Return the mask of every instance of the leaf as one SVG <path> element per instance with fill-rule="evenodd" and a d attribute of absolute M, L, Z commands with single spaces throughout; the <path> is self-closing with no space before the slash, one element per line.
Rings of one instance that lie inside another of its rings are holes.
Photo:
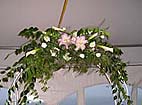
<path fill-rule="evenodd" d="M 24 95 L 27 95 L 30 91 L 31 90 L 27 89 L 24 91 Z"/>
<path fill-rule="evenodd" d="M 121 49 L 115 47 L 114 49 L 114 53 L 117 55 L 122 55 L 123 53 L 121 50 Z"/>
<path fill-rule="evenodd" d="M 15 87 L 14 86 L 9 89 L 13 92 L 15 92 Z"/>
<path fill-rule="evenodd" d="M 44 86 L 40 89 L 45 92 L 48 90 L 48 87 Z"/>
<path fill-rule="evenodd" d="M 11 90 L 9 88 L 8 93 L 8 95 L 11 95 Z"/>
<path fill-rule="evenodd" d="M 21 101 L 25 103 L 27 100 L 27 96 L 26 95 L 22 98 L 24 99 Z"/>
<path fill-rule="evenodd" d="M 11 67 L 8 67 L 4 70 L 8 70 L 12 68 Z"/>
<path fill-rule="evenodd" d="M 13 74 L 11 71 L 7 73 L 7 76 L 11 78 L 15 77 L 14 76 L 14 72 Z"/>
<path fill-rule="evenodd" d="M 112 93 L 113 94 L 117 92 L 117 88 L 113 90 Z"/>
<path fill-rule="evenodd" d="M 5 74 L 7 72 L 5 71 L 0 71 L 0 74 Z"/>
<path fill-rule="evenodd" d="M 117 96 L 114 96 L 114 100 L 118 99 L 117 98 Z"/>
<path fill-rule="evenodd" d="M 32 31 L 37 31 L 39 29 L 36 27 L 30 27 L 29 30 Z"/>
<path fill-rule="evenodd" d="M 36 77 L 32 77 L 32 82 L 36 82 Z"/>
<path fill-rule="evenodd" d="M 20 48 L 21 49 L 16 49 L 15 54 L 17 55 L 22 53 L 22 49 Z"/>
<path fill-rule="evenodd" d="M 23 81 L 21 77 L 20 76 L 19 81 L 22 85 L 22 83 Z"/>
<path fill-rule="evenodd" d="M 0 84 L 0 88 L 3 88 L 2 84 L 1 86 Z"/>
<path fill-rule="evenodd" d="M 25 29 L 20 32 L 19 35 L 20 36 L 22 36 L 28 39 L 31 37 L 31 38 L 35 38 L 34 33 L 39 30 L 38 29 L 37 27 L 30 27 L 29 29 Z"/>
<path fill-rule="evenodd" d="M 42 34 L 41 30 L 40 32 L 39 30 L 38 33 L 37 31 L 35 35 L 36 39 L 36 40 L 40 38 Z"/>
<path fill-rule="evenodd" d="M 18 85 L 19 84 L 15 83 L 15 86 L 18 90 Z"/>
<path fill-rule="evenodd" d="M 12 101 L 11 96 L 8 96 L 8 99 L 11 103 Z"/>
<path fill-rule="evenodd" d="M 8 77 L 6 77 L 1 80 L 4 82 L 8 82 Z"/>
<path fill-rule="evenodd" d="M 10 105 L 10 103 L 8 101 L 7 99 L 5 105 Z"/>
<path fill-rule="evenodd" d="M 85 33 L 83 29 L 82 28 L 77 32 L 77 36 L 83 35 Z"/>
<path fill-rule="evenodd" d="M 32 89 L 34 89 L 34 85 L 35 87 L 34 83 L 32 83 L 28 86 Z"/>

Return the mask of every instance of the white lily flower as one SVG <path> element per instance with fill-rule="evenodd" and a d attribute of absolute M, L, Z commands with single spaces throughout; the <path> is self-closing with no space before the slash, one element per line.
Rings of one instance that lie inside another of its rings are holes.
<path fill-rule="evenodd" d="M 89 48 L 90 47 L 92 48 L 96 46 L 96 42 L 94 42 L 96 41 L 92 42 L 89 44 Z"/>
<path fill-rule="evenodd" d="M 99 57 L 97 58 L 101 57 L 101 53 L 96 53 L 96 57 Z"/>
<path fill-rule="evenodd" d="M 50 40 L 50 37 L 48 36 L 44 36 L 44 40 L 47 42 L 51 41 Z"/>
<path fill-rule="evenodd" d="M 101 35 L 100 38 L 104 39 L 106 37 L 103 35 Z"/>
<path fill-rule="evenodd" d="M 26 53 L 26 57 L 30 55 L 34 55 L 39 49 L 35 49 L 33 50 L 32 50 Z"/>
<path fill-rule="evenodd" d="M 60 28 L 53 26 L 52 27 L 53 29 L 59 31 L 65 31 L 67 29 L 65 28 Z"/>
<path fill-rule="evenodd" d="M 56 56 L 56 52 L 54 52 L 51 50 L 50 49 L 51 56 L 55 57 Z"/>
<path fill-rule="evenodd" d="M 90 40 L 97 36 L 99 34 L 97 33 L 96 33 L 89 37 L 89 39 Z"/>
<path fill-rule="evenodd" d="M 41 46 L 42 48 L 46 48 L 47 46 L 47 44 L 46 43 L 42 43 Z"/>
<path fill-rule="evenodd" d="M 85 58 L 85 55 L 83 54 L 78 55 L 82 58 Z"/>
<path fill-rule="evenodd" d="M 109 51 L 113 53 L 113 48 L 108 47 L 99 45 L 98 47 L 99 47 L 105 50 L 105 51 Z"/>
<path fill-rule="evenodd" d="M 67 53 L 62 57 L 67 61 L 68 61 L 72 58 L 70 56 L 69 58 L 69 53 Z"/>

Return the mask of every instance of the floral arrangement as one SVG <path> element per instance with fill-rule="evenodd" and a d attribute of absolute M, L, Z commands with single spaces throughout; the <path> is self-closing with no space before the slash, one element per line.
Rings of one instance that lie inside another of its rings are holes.
<path fill-rule="evenodd" d="M 19 36 L 27 38 L 27 42 L 20 46 L 20 48 L 16 49 L 15 54 L 17 55 L 21 54 L 23 55 L 18 61 L 14 63 L 12 67 L 8 67 L 6 70 L 1 72 L 3 76 L 0 81 L 1 83 L 11 81 L 9 80 L 14 79 L 8 91 L 9 96 L 7 102 L 6 100 L 6 105 L 10 105 L 13 101 L 12 94 L 13 94 L 20 90 L 20 97 L 17 98 L 17 104 L 20 105 L 27 103 L 27 99 L 28 95 L 34 95 L 38 99 L 38 93 L 35 88 L 35 83 L 39 81 L 42 85 L 41 89 L 44 91 L 48 90 L 48 80 L 52 77 L 54 72 L 58 71 L 61 68 L 65 68 L 68 70 L 72 70 L 80 74 L 89 72 L 89 68 L 94 68 L 98 71 L 101 76 L 105 76 L 111 86 L 114 99 L 115 105 L 121 105 L 124 100 L 128 104 L 126 105 L 131 105 L 132 103 L 129 96 L 127 92 L 127 88 L 126 84 L 128 79 L 126 70 L 125 69 L 126 65 L 120 58 L 122 52 L 119 48 L 115 47 L 108 42 L 108 38 L 110 37 L 110 33 L 106 29 L 102 29 L 98 27 L 92 28 L 82 28 L 79 30 L 73 30 L 72 32 L 68 32 L 65 28 L 59 28 L 55 27 L 49 28 L 43 32 L 36 27 L 31 27 L 23 30 L 19 34 Z"/>

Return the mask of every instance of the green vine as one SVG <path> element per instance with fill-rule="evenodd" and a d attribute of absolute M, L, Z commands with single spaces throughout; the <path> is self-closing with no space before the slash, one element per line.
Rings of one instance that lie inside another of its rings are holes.
<path fill-rule="evenodd" d="M 127 105 L 132 105 L 130 98 L 126 90 L 126 84 L 128 79 L 126 70 L 125 69 L 126 65 L 120 58 L 122 52 L 119 48 L 115 47 L 108 42 L 108 38 L 110 37 L 110 33 L 106 29 L 102 29 L 98 27 L 92 28 L 81 28 L 80 30 L 76 30 L 69 32 L 64 29 L 53 27 L 48 29 L 44 31 L 40 31 L 37 27 L 31 27 L 24 30 L 19 33 L 19 36 L 27 38 L 27 42 L 20 46 L 20 48 L 16 49 L 15 54 L 17 55 L 22 54 L 23 56 L 16 62 L 12 66 L 8 68 L 0 73 L 4 76 L 0 79 L 1 87 L 3 82 L 7 82 L 14 78 L 14 79 L 8 91 L 8 100 L 6 101 L 6 105 L 10 105 L 13 101 L 12 94 L 19 90 L 20 90 L 20 98 L 17 99 L 17 105 L 24 105 L 27 103 L 27 99 L 28 95 L 34 95 L 38 99 L 38 93 L 35 88 L 35 83 L 39 81 L 42 85 L 41 89 L 44 91 L 48 90 L 48 86 L 47 82 L 53 75 L 53 73 L 64 67 L 68 70 L 73 69 L 73 71 L 80 74 L 88 72 L 89 68 L 93 67 L 98 69 L 99 75 L 105 76 L 108 81 L 111 85 L 115 103 L 117 105 L 121 105 L 124 100 L 126 101 Z"/>

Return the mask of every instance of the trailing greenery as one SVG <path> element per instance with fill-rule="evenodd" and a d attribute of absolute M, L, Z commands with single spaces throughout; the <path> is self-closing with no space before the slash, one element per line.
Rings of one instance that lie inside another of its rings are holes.
<path fill-rule="evenodd" d="M 20 90 L 20 97 L 17 101 L 18 105 L 24 105 L 27 103 L 27 99 L 28 95 L 34 95 L 38 99 L 38 93 L 35 88 L 35 83 L 39 81 L 42 85 L 41 89 L 44 91 L 48 90 L 48 86 L 47 81 L 54 75 L 52 74 L 62 68 L 66 68 L 68 70 L 73 69 L 73 71 L 80 74 L 84 73 L 88 73 L 90 67 L 96 68 L 101 76 L 105 76 L 111 85 L 112 89 L 112 93 L 114 97 L 115 102 L 119 105 L 125 100 L 127 103 L 127 105 L 131 105 L 132 103 L 128 95 L 124 86 L 128 79 L 126 70 L 125 69 L 126 65 L 120 58 L 122 52 L 119 48 L 115 47 L 108 42 L 108 38 L 110 37 L 110 33 L 106 29 L 102 29 L 98 27 L 92 28 L 82 28 L 79 30 L 75 30 L 71 32 L 66 31 L 63 27 L 63 29 L 55 27 L 49 28 L 43 32 L 36 27 L 32 27 L 22 30 L 19 34 L 19 36 L 27 38 L 27 42 L 20 46 L 20 48 L 16 49 L 15 54 L 17 55 L 22 54 L 23 56 L 16 62 L 12 66 L 7 68 L 6 70 L 1 72 L 2 76 L 3 75 L 0 81 L 1 83 L 1 88 L 3 82 L 7 82 L 12 79 L 13 81 L 8 91 L 9 96 L 6 105 L 10 105 L 13 101 L 12 94 L 13 94 Z"/>

